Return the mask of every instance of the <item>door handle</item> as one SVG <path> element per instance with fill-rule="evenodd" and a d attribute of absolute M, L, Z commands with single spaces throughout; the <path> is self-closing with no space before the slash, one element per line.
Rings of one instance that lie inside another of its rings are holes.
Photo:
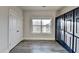
<path fill-rule="evenodd" d="M 19 30 L 16 31 L 19 32 Z"/>

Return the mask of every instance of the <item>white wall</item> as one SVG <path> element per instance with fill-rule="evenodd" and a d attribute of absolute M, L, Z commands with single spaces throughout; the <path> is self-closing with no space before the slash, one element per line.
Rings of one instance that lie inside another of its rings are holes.
<path fill-rule="evenodd" d="M 29 39 L 34 40 L 42 40 L 40 39 L 45 40 L 54 40 L 55 38 L 55 11 L 24 11 L 24 26 L 23 24 L 24 28 L 23 27 L 24 31 L 23 33 L 24 39 L 31 40 Z M 52 24 L 51 28 L 52 32 L 51 34 L 33 34 L 31 30 L 32 29 L 31 26 L 31 18 L 34 16 L 50 16 L 52 19 Z"/>
<path fill-rule="evenodd" d="M 74 9 L 78 7 L 79 6 L 67 6 L 62 9 L 58 11 L 57 10 L 56 16 L 62 15 L 63 14 Z"/>
<path fill-rule="evenodd" d="M 0 7 L 0 52 L 6 52 L 6 50 L 8 47 L 8 7 Z"/>
<path fill-rule="evenodd" d="M 18 37 L 20 38 L 16 40 L 16 43 L 15 42 L 13 47 L 12 45 L 12 49 L 15 45 L 18 45 L 16 44 L 20 42 L 18 41 L 21 41 L 23 36 L 22 33 L 23 35 L 22 31 L 23 33 L 22 29 L 23 31 L 22 25 L 21 25 L 23 21 L 23 17 L 22 10 L 17 7 L 9 7 L 5 6 L 7 7 L 1 6 L 0 7 L 0 52 L 9 52 L 9 45 L 10 47 L 9 40 L 9 9 L 11 8 L 15 9 L 16 13 L 18 13 L 18 19 L 21 21 L 17 21 L 20 23 L 16 23 L 21 26 L 17 27 L 21 29 L 19 30 L 22 32 L 20 32 Z"/>

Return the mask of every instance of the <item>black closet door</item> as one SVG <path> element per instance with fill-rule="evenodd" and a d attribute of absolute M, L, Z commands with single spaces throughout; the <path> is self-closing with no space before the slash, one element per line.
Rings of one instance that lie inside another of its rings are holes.
<path fill-rule="evenodd" d="M 73 11 L 66 13 L 65 16 L 65 42 L 72 50 L 73 46 L 72 48 L 73 40 Z"/>
<path fill-rule="evenodd" d="M 79 52 L 79 8 L 77 8 L 74 12 L 74 50 L 75 52 Z"/>

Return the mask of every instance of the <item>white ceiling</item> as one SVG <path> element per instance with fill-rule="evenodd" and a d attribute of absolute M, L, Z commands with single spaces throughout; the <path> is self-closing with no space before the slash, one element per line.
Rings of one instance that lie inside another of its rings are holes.
<path fill-rule="evenodd" d="M 41 10 L 52 10 L 56 11 L 61 9 L 65 6 L 48 6 L 44 7 L 40 6 L 20 6 L 20 8 L 22 8 L 24 10 L 36 10 L 34 11 L 38 10 L 36 11 Z"/>

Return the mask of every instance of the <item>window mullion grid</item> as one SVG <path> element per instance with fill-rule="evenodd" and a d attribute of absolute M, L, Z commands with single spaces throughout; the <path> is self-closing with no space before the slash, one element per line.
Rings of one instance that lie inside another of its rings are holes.
<path fill-rule="evenodd" d="M 46 27 L 46 25 L 44 25 L 42 21 L 43 19 L 41 17 L 40 21 L 41 19 L 40 24 L 41 25 L 32 25 L 32 27 L 36 26 L 40 26 L 40 33 L 43 33 L 43 27 Z"/>
<path fill-rule="evenodd" d="M 42 30 L 42 17 L 41 20 L 41 33 L 43 33 Z"/>

